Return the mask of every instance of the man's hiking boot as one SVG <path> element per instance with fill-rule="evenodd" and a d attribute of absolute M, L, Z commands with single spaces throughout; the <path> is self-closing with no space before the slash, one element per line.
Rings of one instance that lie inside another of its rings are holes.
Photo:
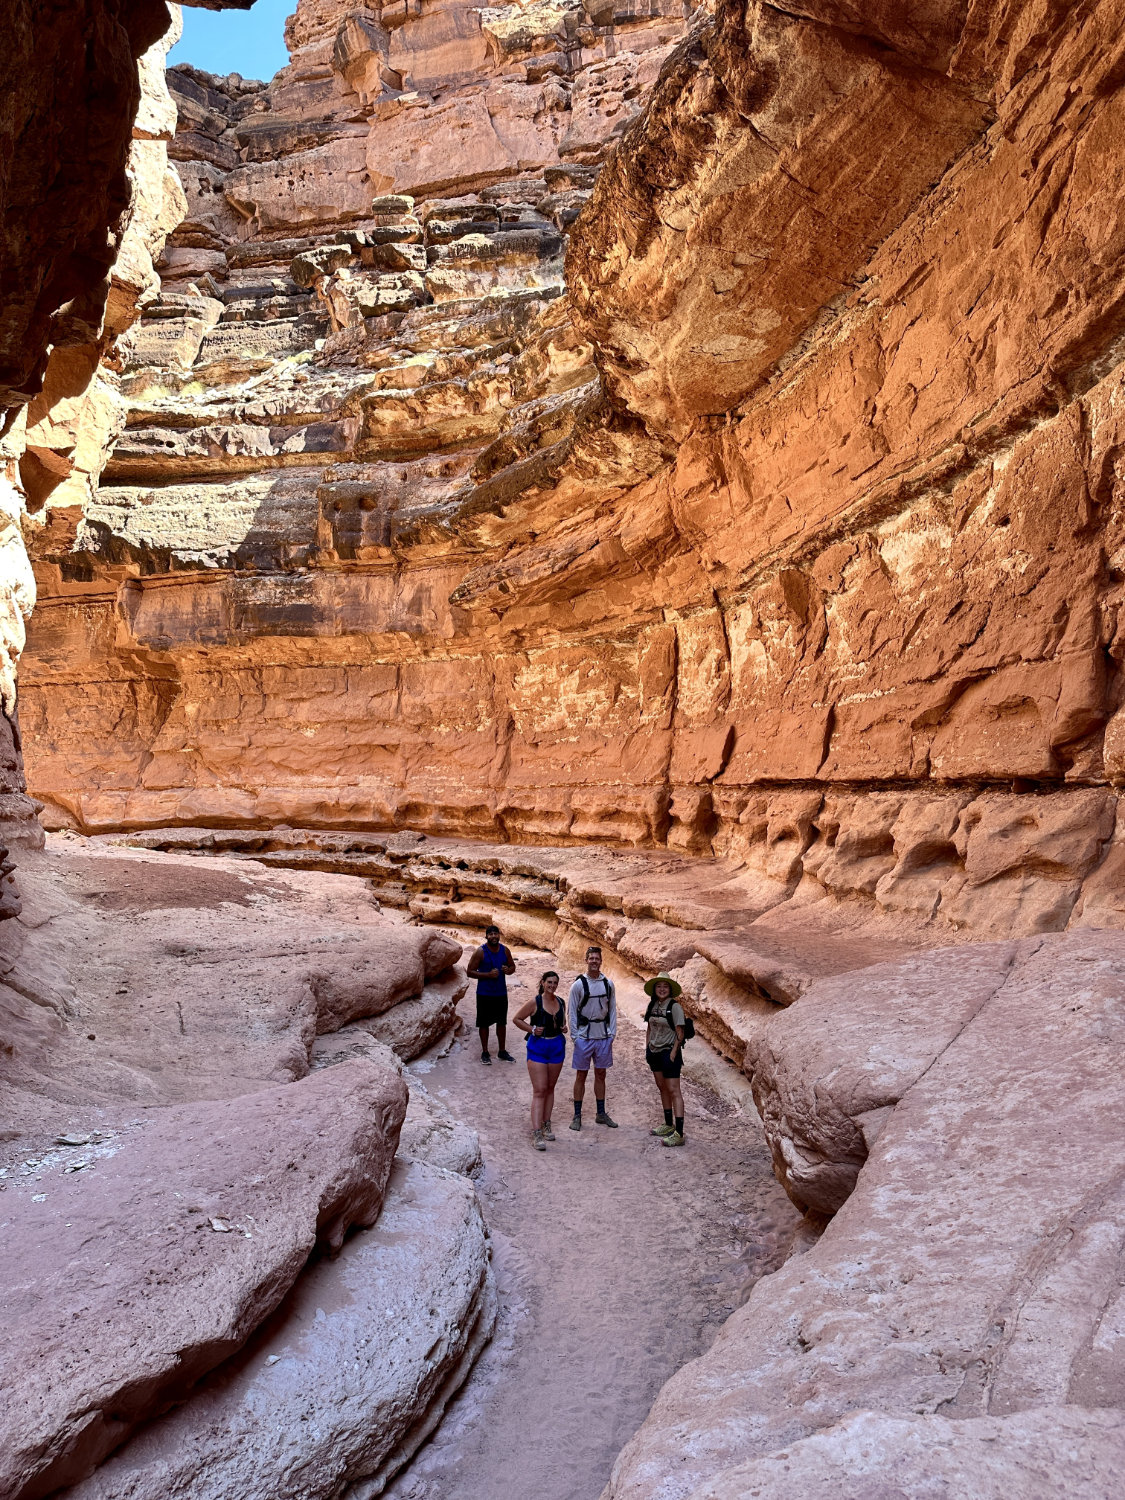
<path fill-rule="evenodd" d="M 573 1131 L 580 1131 L 582 1127 L 581 1116 L 575 1116 L 570 1123 L 569 1128 Z"/>
<path fill-rule="evenodd" d="M 498 1059 L 507 1062 L 514 1062 L 515 1060 L 514 1056 L 505 1050 L 500 1050 L 497 1054 Z"/>
<path fill-rule="evenodd" d="M 556 1138 L 553 1133 L 550 1120 L 544 1122 L 542 1129 L 543 1138 L 547 1141 L 551 1142 L 555 1142 Z"/>
<path fill-rule="evenodd" d="M 618 1128 L 617 1123 L 604 1110 L 595 1114 L 595 1123 L 607 1126 L 611 1128 Z"/>
<path fill-rule="evenodd" d="M 655 1127 L 650 1131 L 650 1135 L 657 1137 L 668 1137 L 675 1133 L 675 1127 L 666 1123 L 661 1123 L 659 1126 Z"/>
<path fill-rule="evenodd" d="M 533 1131 L 532 1143 L 535 1150 L 542 1151 L 546 1151 L 546 1145 L 543 1137 L 543 1133 L 542 1129 L 537 1129 Z"/>
<path fill-rule="evenodd" d="M 482 1064 L 491 1065 L 491 1054 L 486 1050 L 481 1052 L 481 1060 Z"/>
<path fill-rule="evenodd" d="M 663 1138 L 661 1144 L 667 1147 L 682 1147 L 684 1144 L 684 1136 L 673 1128 L 672 1132 Z"/>

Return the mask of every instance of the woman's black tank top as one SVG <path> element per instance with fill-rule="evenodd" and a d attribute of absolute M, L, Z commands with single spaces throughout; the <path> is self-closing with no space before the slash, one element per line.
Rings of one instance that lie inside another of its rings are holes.
<path fill-rule="evenodd" d="M 536 997 L 536 1007 L 531 1018 L 532 1027 L 542 1027 L 544 1039 L 557 1037 L 561 1035 L 560 1025 L 563 1014 L 562 1000 L 557 1000 L 558 1008 L 554 1015 L 544 1008 L 541 994 Z"/>

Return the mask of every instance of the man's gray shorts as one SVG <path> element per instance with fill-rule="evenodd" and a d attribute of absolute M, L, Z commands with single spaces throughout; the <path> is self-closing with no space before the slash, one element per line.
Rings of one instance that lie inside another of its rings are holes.
<path fill-rule="evenodd" d="M 613 1064 L 612 1049 L 612 1040 L 606 1039 L 588 1041 L 576 1036 L 572 1050 L 572 1067 L 578 1071 L 588 1071 L 591 1066 L 598 1070 L 610 1068 Z"/>

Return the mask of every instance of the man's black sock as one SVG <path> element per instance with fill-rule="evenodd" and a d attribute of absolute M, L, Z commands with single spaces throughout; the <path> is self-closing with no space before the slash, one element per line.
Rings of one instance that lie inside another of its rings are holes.
<path fill-rule="evenodd" d="M 582 1100 L 574 1099 L 573 1104 L 574 1114 L 575 1118 L 581 1118 L 582 1108 Z"/>
<path fill-rule="evenodd" d="M 675 1130 L 682 1136 L 684 1132 L 684 1117 L 675 1117 Z"/>
<path fill-rule="evenodd" d="M 670 1127 L 673 1125 L 673 1109 L 667 1108 L 663 1110 L 665 1123 Z"/>

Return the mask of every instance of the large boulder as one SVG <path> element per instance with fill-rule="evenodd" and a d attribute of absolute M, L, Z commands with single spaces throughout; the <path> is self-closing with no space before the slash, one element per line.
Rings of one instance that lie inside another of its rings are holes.
<path fill-rule="evenodd" d="M 8 1181 L 2 1202 L 4 1259 L 9 1270 L 0 1293 L 0 1492 L 10 1500 L 34 1500 L 87 1475 L 139 1423 L 159 1413 L 240 1348 L 284 1297 L 318 1243 L 338 1251 L 349 1228 L 371 1225 L 378 1217 L 407 1102 L 407 1089 L 393 1066 L 357 1060 L 300 1081 L 234 1099 L 168 1107 L 83 1147 L 37 1178 Z"/>
<path fill-rule="evenodd" d="M 462 946 L 443 932 L 425 928 L 393 927 L 371 934 L 365 941 L 363 953 L 340 954 L 338 960 L 328 957 L 306 976 L 316 1000 L 317 1030 L 321 1033 L 333 1032 L 357 1018 L 381 1015 L 406 999 L 420 997 L 427 981 L 452 966 L 461 956 Z"/>
<path fill-rule="evenodd" d="M 70 1495 L 72 1500 L 158 1500 L 181 1493 L 195 1500 L 247 1500 L 248 1496 L 312 1500 L 373 1497 L 430 1433 L 491 1333 L 496 1311 L 487 1237 L 473 1187 L 462 1177 L 419 1162 L 396 1164 L 377 1226 L 350 1239 L 337 1260 L 317 1262 L 300 1280 L 277 1314 L 240 1356 L 212 1378 L 188 1405 L 152 1424 Z"/>
<path fill-rule="evenodd" d="M 861 983 L 853 972 L 817 982 L 795 1006 L 758 1019 L 744 1058 L 773 1159 L 775 1173 L 799 1209 L 830 1215 L 840 1208 L 855 1187 L 857 1175 L 892 1108 L 1005 982 L 1022 948 L 1015 943 L 944 949 L 863 970 Z"/>

